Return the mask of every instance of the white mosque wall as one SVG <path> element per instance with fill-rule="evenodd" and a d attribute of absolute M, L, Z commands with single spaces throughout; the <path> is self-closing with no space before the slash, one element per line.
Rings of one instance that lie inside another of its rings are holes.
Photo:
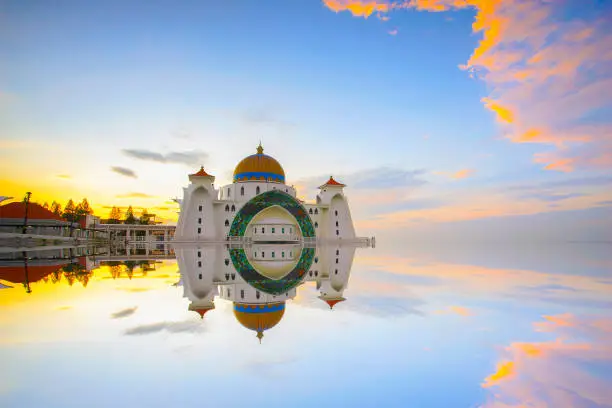
<path fill-rule="evenodd" d="M 276 190 L 282 191 L 296 198 L 296 192 L 295 188 L 281 183 L 248 181 L 229 184 L 224 186 L 219 191 L 219 200 L 230 201 L 238 203 L 243 203 L 264 192 Z"/>
<path fill-rule="evenodd" d="M 224 241 L 228 235 L 234 218 L 244 204 L 260 193 L 276 189 L 286 192 L 295 198 L 296 194 L 295 188 L 279 183 L 257 182 L 239 182 L 223 186 L 216 191 L 210 178 L 204 177 L 190 177 L 191 183 L 185 188 L 175 235 L 175 241 L 197 241 L 201 240 Z M 356 237 L 355 231 L 347 198 L 343 195 L 343 188 L 339 186 L 324 186 L 317 197 L 316 203 L 304 203 L 303 205 L 312 221 L 317 238 L 326 241 L 345 239 L 350 240 Z M 295 220 L 289 221 L 277 214 L 270 214 L 271 217 L 257 216 L 247 230 L 246 236 L 255 240 L 299 240 L 299 228 Z M 257 234 L 253 229 L 258 227 Z"/>
<path fill-rule="evenodd" d="M 192 183 L 184 189 L 184 196 L 181 205 L 180 213 L 175 234 L 175 239 L 180 240 L 199 240 L 214 239 L 218 237 L 217 227 L 215 221 L 215 215 L 213 209 L 213 201 L 217 194 L 210 181 L 206 178 L 204 181 Z"/>
<path fill-rule="evenodd" d="M 181 272 L 184 292 L 184 296 L 191 300 L 192 302 L 200 300 L 212 300 L 216 294 L 216 288 L 215 281 L 220 278 L 215 275 L 215 271 L 219 269 L 218 264 L 218 253 L 219 248 L 213 247 L 189 247 L 187 248 L 175 247 L 175 253 L 179 269 Z"/>

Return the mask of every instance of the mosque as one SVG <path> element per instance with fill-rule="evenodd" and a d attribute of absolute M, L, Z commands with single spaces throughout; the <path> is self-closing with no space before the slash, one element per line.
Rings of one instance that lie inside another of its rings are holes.
<path fill-rule="evenodd" d="M 260 342 L 264 332 L 279 324 L 285 312 L 286 302 L 295 297 L 297 287 L 308 281 L 314 281 L 322 299 L 331 308 L 345 299 L 343 293 L 346 287 L 356 247 L 374 245 L 374 239 L 356 237 L 347 199 L 344 194 L 345 185 L 331 177 L 320 187 L 314 203 L 306 203 L 296 197 L 295 187 L 286 184 L 285 173 L 279 162 L 265 153 L 260 143 L 255 154 L 246 157 L 235 167 L 232 183 L 218 188 L 214 185 L 215 178 L 202 168 L 197 172 L 189 175 L 189 185 L 183 189 L 183 198 L 179 200 L 180 212 L 173 243 L 185 294 L 190 301 L 189 309 L 203 316 L 215 307 L 215 296 L 232 302 L 234 316 L 243 326 L 256 332 Z"/>
<path fill-rule="evenodd" d="M 297 287 L 288 288 L 283 292 L 274 294 L 266 292 L 255 287 L 244 278 L 231 261 L 229 251 L 225 246 L 215 245 L 202 245 L 196 246 L 177 245 L 174 247 L 185 297 L 190 301 L 188 309 L 197 313 L 203 318 L 205 314 L 215 309 L 215 297 L 232 302 L 232 308 L 235 319 L 244 327 L 256 333 L 256 337 L 261 341 L 265 331 L 269 330 L 280 323 L 285 313 L 287 301 L 296 297 Z M 316 248 L 313 262 L 299 284 L 306 282 L 314 282 L 319 293 L 318 299 L 324 302 L 331 310 L 337 303 L 347 300 L 342 296 L 347 287 L 354 256 L 357 246 L 330 245 Z M 298 245 L 277 244 L 268 246 L 267 251 L 299 251 L 303 249 Z M 290 268 L 295 260 L 289 259 L 275 261 L 280 265 L 275 268 Z"/>
<path fill-rule="evenodd" d="M 248 156 L 238 163 L 234 170 L 232 183 L 218 188 L 214 186 L 215 177 L 206 172 L 203 167 L 195 173 L 189 175 L 189 185 L 183 189 L 183 198 L 175 200 L 181 205 L 174 241 L 216 241 L 239 240 L 243 242 L 292 242 L 315 241 L 319 242 L 340 240 L 349 241 L 357 239 L 347 200 L 344 194 L 345 185 L 337 181 L 332 177 L 319 187 L 319 192 L 314 203 L 304 203 L 296 197 L 295 187 L 286 184 L 285 173 L 279 162 L 271 156 L 264 154 L 264 150 L 260 143 L 255 154 Z M 276 253 L 269 251 L 260 251 L 262 258 L 270 258 Z"/>

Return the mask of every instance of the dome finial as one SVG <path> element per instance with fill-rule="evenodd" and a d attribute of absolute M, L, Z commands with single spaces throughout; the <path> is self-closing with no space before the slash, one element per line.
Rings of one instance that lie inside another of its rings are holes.
<path fill-rule="evenodd" d="M 263 150 L 264 150 L 261 143 L 261 139 L 257 148 L 257 154 L 263 154 Z"/>

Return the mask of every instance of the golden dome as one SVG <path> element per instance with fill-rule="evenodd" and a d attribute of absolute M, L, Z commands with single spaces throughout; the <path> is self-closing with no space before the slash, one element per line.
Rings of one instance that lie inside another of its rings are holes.
<path fill-rule="evenodd" d="M 263 336 L 263 331 L 272 328 L 280 322 L 284 314 L 285 308 L 285 302 L 277 302 L 279 303 L 257 304 L 234 303 L 234 314 L 237 320 L 246 328 L 257 332 L 257 337 L 261 340 Z"/>
<path fill-rule="evenodd" d="M 267 181 L 283 183 L 285 182 L 285 174 L 283 168 L 277 160 L 270 156 L 263 154 L 263 148 L 260 143 L 257 149 L 257 153 L 249 156 L 240 161 L 234 170 L 233 179 L 234 182 L 249 181 Z"/>

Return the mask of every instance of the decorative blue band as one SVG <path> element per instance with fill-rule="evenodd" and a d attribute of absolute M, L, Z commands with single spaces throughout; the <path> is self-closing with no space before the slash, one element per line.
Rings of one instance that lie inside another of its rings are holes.
<path fill-rule="evenodd" d="M 233 180 L 236 181 L 249 180 L 252 178 L 259 179 L 263 178 L 266 180 L 272 180 L 278 182 L 285 183 L 285 177 L 281 175 L 275 173 L 265 172 L 244 172 L 234 175 Z"/>
<path fill-rule="evenodd" d="M 235 304 L 233 308 L 237 311 L 245 313 L 266 313 L 278 311 L 285 309 L 285 303 L 280 303 L 278 304 L 268 305 L 264 305 L 264 307 L 260 307 L 260 305 L 249 305 Z"/>

